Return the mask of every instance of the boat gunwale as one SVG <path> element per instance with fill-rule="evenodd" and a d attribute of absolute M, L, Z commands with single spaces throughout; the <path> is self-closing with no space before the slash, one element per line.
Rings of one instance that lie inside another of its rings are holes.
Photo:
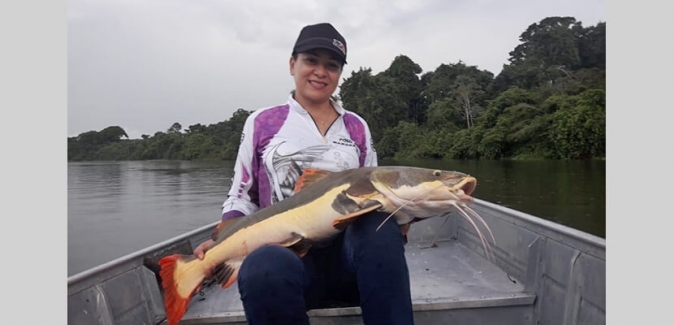
<path fill-rule="evenodd" d="M 475 198 L 474 200 L 478 205 L 482 205 L 491 210 L 504 214 L 508 218 L 504 218 L 496 214 L 490 214 L 490 216 L 495 217 L 501 220 L 530 231 L 540 236 L 564 243 L 571 239 L 581 245 L 574 244 L 568 245 L 599 258 L 605 261 L 606 239 L 592 234 L 585 231 L 574 228 L 555 222 L 518 210 Z M 582 245 L 587 247 L 587 249 L 583 249 Z"/>

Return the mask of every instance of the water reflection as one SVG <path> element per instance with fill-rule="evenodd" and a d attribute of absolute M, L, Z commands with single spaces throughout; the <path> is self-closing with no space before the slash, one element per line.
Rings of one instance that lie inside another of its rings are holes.
<path fill-rule="evenodd" d="M 220 208 L 230 184 L 232 162 L 204 163 L 165 161 L 141 161 L 136 162 L 86 163 L 69 163 L 68 204 L 68 275 L 74 274 L 95 266 L 218 220 L 220 216 Z"/>

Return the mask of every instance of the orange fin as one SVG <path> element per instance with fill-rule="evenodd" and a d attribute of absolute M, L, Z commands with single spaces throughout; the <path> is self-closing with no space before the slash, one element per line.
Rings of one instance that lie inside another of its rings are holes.
<path fill-rule="evenodd" d="M 216 225 L 211 235 L 211 239 L 214 241 L 217 241 L 221 232 L 225 229 L 231 224 L 240 219 L 238 218 L 231 218 L 233 219 L 229 219 L 222 221 Z"/>
<path fill-rule="evenodd" d="M 225 262 L 216 266 L 213 270 L 212 274 L 217 283 L 221 285 L 223 289 L 227 288 L 233 284 L 236 280 L 238 276 L 236 271 L 238 270 L 231 265 Z"/>
<path fill-rule="evenodd" d="M 344 229 L 362 215 L 368 212 L 378 209 L 382 205 L 373 205 L 349 214 L 343 216 L 334 220 L 332 225 L 335 229 L 342 230 Z"/>
<path fill-rule="evenodd" d="M 162 280 L 162 284 L 164 291 L 164 303 L 168 325 L 177 325 L 186 311 L 193 295 L 200 285 L 195 286 L 187 297 L 183 297 L 178 293 L 177 288 L 180 285 L 179 280 L 175 276 L 178 267 L 177 261 L 190 258 L 184 255 L 174 254 L 160 259 L 159 264 L 161 268 L 160 273 Z"/>
<path fill-rule="evenodd" d="M 304 170 L 302 174 L 298 179 L 295 185 L 294 190 L 294 194 L 300 191 L 308 186 L 317 182 L 331 174 L 331 172 L 323 170 L 309 168 Z"/>

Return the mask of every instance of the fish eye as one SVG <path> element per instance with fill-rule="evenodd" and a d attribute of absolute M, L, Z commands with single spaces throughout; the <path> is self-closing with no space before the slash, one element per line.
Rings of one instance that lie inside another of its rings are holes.
<path fill-rule="evenodd" d="M 441 176 L 441 171 L 439 170 L 435 170 L 433 173 L 434 176 L 439 176 L 437 177 Z"/>

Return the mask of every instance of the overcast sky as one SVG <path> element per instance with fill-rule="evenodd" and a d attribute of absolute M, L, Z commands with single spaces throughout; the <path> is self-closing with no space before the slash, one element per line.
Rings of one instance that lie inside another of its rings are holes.
<path fill-rule="evenodd" d="M 185 128 L 196 123 L 208 125 L 229 119 L 237 108 L 251 110 L 284 103 L 293 84 L 287 64 L 293 44 L 303 26 L 320 22 L 331 22 L 347 40 L 348 56 L 342 80 L 361 67 L 371 67 L 375 74 L 387 68 L 397 55 L 404 54 L 420 65 L 424 72 L 434 70 L 438 65 L 461 62 L 498 74 L 508 61 L 509 53 L 520 43 L 519 36 L 528 26 L 550 16 L 573 16 L 587 27 L 606 21 L 606 0 L 431 0 L 249 1 L 209 0 L 68 0 L 68 136 L 119 125 L 133 138 L 166 130 L 176 121 Z"/>

